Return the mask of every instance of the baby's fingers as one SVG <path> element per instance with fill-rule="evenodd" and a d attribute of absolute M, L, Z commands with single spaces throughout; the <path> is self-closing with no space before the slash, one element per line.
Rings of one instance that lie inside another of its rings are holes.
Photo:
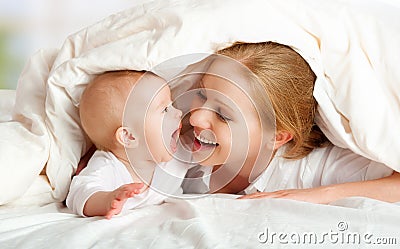
<path fill-rule="evenodd" d="M 144 184 L 145 183 L 132 183 L 124 185 L 125 189 L 132 192 L 136 192 L 136 190 L 140 191 L 143 188 Z"/>
<path fill-rule="evenodd" d="M 116 198 L 119 200 L 126 199 L 131 197 L 135 195 L 140 193 L 140 189 L 143 187 L 143 183 L 134 183 L 130 184 L 127 184 L 120 187 L 118 192 L 117 193 Z"/>
<path fill-rule="evenodd" d="M 120 211 L 118 209 L 114 208 L 113 208 L 109 210 L 106 215 L 105 214 L 106 219 L 110 219 L 115 215 L 119 214 Z"/>

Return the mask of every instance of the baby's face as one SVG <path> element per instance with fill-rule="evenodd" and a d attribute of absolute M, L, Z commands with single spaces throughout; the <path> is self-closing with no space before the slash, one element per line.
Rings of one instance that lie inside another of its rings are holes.
<path fill-rule="evenodd" d="M 181 120 L 182 112 L 172 106 L 170 89 L 165 80 L 147 72 L 135 85 L 129 97 L 125 111 L 125 121 L 130 120 L 125 125 L 133 128 L 137 136 L 139 148 L 132 158 L 136 160 L 153 160 L 158 163 L 168 161 L 172 159 L 172 155 L 176 152 L 181 125 Z"/>
<path fill-rule="evenodd" d="M 182 112 L 174 107 L 172 104 L 170 88 L 165 82 L 159 78 L 154 80 L 158 82 L 161 89 L 157 92 L 154 93 L 154 97 L 149 106 L 145 120 L 145 134 L 146 142 L 153 157 L 156 162 L 163 162 L 171 160 L 173 155 L 177 150 L 179 136 L 181 125 Z"/>

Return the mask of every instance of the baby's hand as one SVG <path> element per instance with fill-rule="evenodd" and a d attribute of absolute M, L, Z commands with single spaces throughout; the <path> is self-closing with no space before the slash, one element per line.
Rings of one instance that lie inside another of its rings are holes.
<path fill-rule="evenodd" d="M 108 200 L 109 205 L 108 206 L 108 210 L 105 216 L 107 219 L 111 219 L 112 217 L 113 216 L 120 213 L 127 199 L 132 197 L 136 194 L 140 193 L 141 188 L 143 188 L 144 183 L 130 183 L 132 184 L 127 184 L 123 185 L 117 189 L 109 193 Z"/>

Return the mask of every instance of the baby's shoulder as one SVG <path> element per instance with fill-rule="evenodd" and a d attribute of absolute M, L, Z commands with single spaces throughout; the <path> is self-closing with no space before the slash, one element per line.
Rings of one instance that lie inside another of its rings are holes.
<path fill-rule="evenodd" d="M 94 170 L 102 169 L 102 168 L 106 167 L 115 168 L 109 166 L 117 166 L 119 162 L 112 152 L 102 151 L 97 149 L 91 158 L 88 163 L 87 168 Z"/>

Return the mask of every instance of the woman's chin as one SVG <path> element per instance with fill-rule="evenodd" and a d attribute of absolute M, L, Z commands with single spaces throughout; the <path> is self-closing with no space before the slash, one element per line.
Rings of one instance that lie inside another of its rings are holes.
<path fill-rule="evenodd" d="M 154 153 L 152 158 L 154 162 L 158 163 L 167 162 L 173 159 L 173 154 L 169 151 L 165 150 L 165 151 Z M 155 155 L 157 155 L 158 156 L 153 156 Z"/>
<path fill-rule="evenodd" d="M 159 163 L 168 162 L 172 160 L 174 158 L 171 156 L 165 156 L 167 157 L 163 157 L 160 161 L 161 162 L 156 162 Z"/>
<path fill-rule="evenodd" d="M 202 166 L 211 166 L 220 165 L 224 163 L 224 160 L 219 160 L 212 155 L 208 155 L 200 152 L 193 152 L 192 157 L 193 162 L 201 165 Z"/>

